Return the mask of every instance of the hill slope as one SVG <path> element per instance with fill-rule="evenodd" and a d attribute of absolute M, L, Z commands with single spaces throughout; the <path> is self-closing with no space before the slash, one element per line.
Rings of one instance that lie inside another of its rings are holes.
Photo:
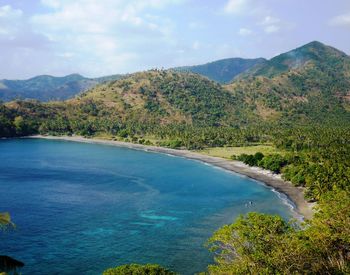
<path fill-rule="evenodd" d="M 277 118 L 281 118 L 285 121 L 319 122 L 327 120 L 349 119 L 350 101 L 350 58 L 342 52 L 318 42 L 313 42 L 304 46 L 272 59 L 252 69 L 231 84 L 225 87 L 235 95 L 241 96 L 243 101 L 257 111 L 258 114 L 265 119 Z"/>
<path fill-rule="evenodd" d="M 100 85 L 74 99 L 67 101 L 68 104 L 81 104 L 85 105 L 89 102 L 95 102 L 103 109 L 108 110 L 118 116 L 128 120 L 134 120 L 146 122 L 152 121 L 161 124 L 182 123 L 211 126 L 230 125 L 240 118 L 232 113 L 232 109 L 239 109 L 239 105 L 234 96 L 224 89 L 218 84 L 199 75 L 190 73 L 184 73 L 172 71 L 163 71 L 153 70 L 151 71 L 136 73 L 118 81 L 114 81 Z"/>
<path fill-rule="evenodd" d="M 36 99 L 41 101 L 60 100 L 64 100 L 73 97 L 81 92 L 93 87 L 100 83 L 112 80 L 118 79 L 122 76 L 116 75 L 99 78 L 86 78 L 78 74 L 74 74 L 62 77 L 55 77 L 47 75 L 38 76 L 27 80 L 4 80 L 0 81 L 0 100 L 9 101 L 19 98 L 26 99 Z"/>
<path fill-rule="evenodd" d="M 332 60 L 339 59 L 347 58 L 346 54 L 332 47 L 323 44 L 317 41 L 314 41 L 307 44 L 286 53 L 281 54 L 269 60 L 265 60 L 236 76 L 236 79 L 249 78 L 249 77 L 260 76 L 268 77 L 270 78 L 287 72 L 290 70 L 295 70 L 300 69 L 304 67 L 311 62 L 320 64 L 323 63 L 328 66 L 332 65 Z"/>
<path fill-rule="evenodd" d="M 231 82 L 236 76 L 249 69 L 257 65 L 265 62 L 266 60 L 262 58 L 254 59 L 232 58 L 228 58 L 230 59 L 225 59 L 216 61 L 201 65 L 193 66 L 189 66 L 174 68 L 174 70 L 179 71 L 196 73 L 206 77 L 222 84 Z"/>
<path fill-rule="evenodd" d="M 212 135 L 216 135 L 219 127 L 238 127 L 284 124 L 292 125 L 349 124 L 350 118 L 350 58 L 343 53 L 320 43 L 314 42 L 270 61 L 269 72 L 275 72 L 269 77 L 263 74 L 245 77 L 223 86 L 200 75 L 186 72 L 152 70 L 129 75 L 122 79 L 101 84 L 74 98 L 63 102 L 52 102 L 44 104 L 17 101 L 6 104 L 3 117 L 3 127 L 13 124 L 16 116 L 20 116 L 33 122 L 33 127 L 42 132 L 77 133 L 90 135 L 97 132 L 115 133 L 123 129 L 142 134 L 152 130 L 167 127 L 172 131 L 178 127 L 212 128 Z M 306 57 L 301 63 L 299 51 Z M 275 68 L 285 68 L 277 73 Z M 176 130 L 178 135 L 182 130 Z"/>

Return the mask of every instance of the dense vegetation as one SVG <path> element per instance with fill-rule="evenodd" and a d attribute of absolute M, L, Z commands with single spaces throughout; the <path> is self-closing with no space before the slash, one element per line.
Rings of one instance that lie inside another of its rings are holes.
<path fill-rule="evenodd" d="M 131 75 L 120 80 L 106 83 L 65 102 L 16 101 L 0 105 L 0 137 L 24 136 L 34 134 L 99 136 L 103 135 L 113 139 L 145 144 L 151 144 L 176 148 L 199 149 L 209 147 L 240 146 L 263 144 L 273 145 L 281 153 L 244 155 L 234 157 L 252 166 L 258 166 L 282 174 L 285 179 L 305 188 L 307 199 L 319 202 L 315 218 L 301 225 L 285 222 L 279 217 L 257 214 L 250 214 L 219 230 L 210 241 L 210 246 L 216 253 L 217 263 L 208 269 L 210 274 L 282 274 L 303 273 L 345 274 L 349 272 L 350 252 L 350 201 L 350 58 L 341 52 L 316 41 L 295 50 L 254 66 L 229 85 L 224 86 L 195 74 L 184 72 L 154 70 Z M 135 267 L 125 266 L 120 269 Z"/>
<path fill-rule="evenodd" d="M 256 71 L 249 71 L 241 76 L 241 80 L 237 80 L 227 87 L 235 96 L 242 97 L 242 101 L 246 102 L 260 117 L 267 121 L 283 121 L 286 125 L 295 122 L 306 124 L 316 124 L 328 122 L 335 123 L 349 122 L 350 99 L 349 101 L 350 81 L 350 57 L 333 48 L 324 45 L 318 42 L 313 42 L 302 47 L 274 58 L 269 61 L 262 67 L 255 67 Z"/>
<path fill-rule="evenodd" d="M 216 232 L 209 242 L 212 251 L 216 252 L 216 264 L 209 267 L 209 274 L 348 274 L 350 270 L 350 261 L 349 257 L 350 247 L 350 218 L 349 214 L 350 202 L 350 193 L 343 191 L 327 193 L 319 202 L 318 211 L 312 220 L 301 225 L 284 221 L 281 217 L 255 213 L 250 213 L 237 219 L 233 224 L 225 226 Z"/>
<path fill-rule="evenodd" d="M 350 160 L 349 156 L 350 150 L 350 129 L 346 124 L 342 127 L 332 127 L 328 126 L 310 127 L 305 127 L 291 130 L 279 131 L 273 139 L 276 146 L 287 151 L 286 155 L 274 154 L 265 156 L 260 153 L 253 155 L 241 155 L 236 158 L 251 166 L 258 166 L 278 173 L 282 173 L 283 177 L 297 186 L 307 187 L 306 197 L 311 200 L 316 200 L 320 199 L 322 195 L 332 190 L 346 190 L 350 192 Z"/>

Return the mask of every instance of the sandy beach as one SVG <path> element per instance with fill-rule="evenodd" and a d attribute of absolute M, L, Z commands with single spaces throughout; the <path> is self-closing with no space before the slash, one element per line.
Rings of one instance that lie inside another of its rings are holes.
<path fill-rule="evenodd" d="M 306 201 L 304 197 L 304 189 L 299 187 L 294 187 L 291 183 L 284 181 L 281 177 L 270 172 L 256 167 L 250 167 L 239 161 L 233 161 L 217 157 L 208 156 L 198 153 L 185 150 L 180 150 L 154 146 L 149 146 L 118 141 L 99 139 L 92 139 L 76 136 L 48 136 L 36 135 L 29 138 L 38 138 L 70 141 L 79 142 L 108 145 L 128 148 L 172 155 L 186 158 L 203 162 L 220 168 L 246 176 L 261 182 L 271 187 L 278 192 L 286 195 L 293 203 L 295 207 L 295 211 L 306 219 L 310 219 L 313 214 L 313 204 Z"/>

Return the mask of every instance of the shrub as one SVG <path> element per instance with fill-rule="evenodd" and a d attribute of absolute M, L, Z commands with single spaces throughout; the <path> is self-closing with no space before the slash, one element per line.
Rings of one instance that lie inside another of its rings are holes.
<path fill-rule="evenodd" d="M 272 171 L 276 173 L 280 173 L 282 168 L 287 164 L 287 163 L 286 159 L 282 156 L 278 154 L 274 154 L 272 155 L 266 156 L 259 162 L 259 166 Z"/>
<path fill-rule="evenodd" d="M 260 161 L 264 158 L 264 155 L 260 152 L 258 152 L 254 155 L 241 154 L 237 159 L 241 161 L 250 166 L 259 166 Z"/>

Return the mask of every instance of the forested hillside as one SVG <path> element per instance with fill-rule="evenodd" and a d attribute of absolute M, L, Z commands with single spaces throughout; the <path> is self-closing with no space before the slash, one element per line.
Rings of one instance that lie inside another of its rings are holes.
<path fill-rule="evenodd" d="M 87 135 L 106 133 L 113 135 L 126 131 L 132 136 L 155 135 L 163 140 L 164 132 L 172 138 L 177 136 L 182 140 L 189 140 L 192 132 L 197 147 L 233 144 L 232 133 L 241 129 L 256 129 L 283 128 L 289 125 L 314 126 L 320 125 L 347 126 L 350 118 L 350 103 L 349 99 L 350 83 L 350 58 L 341 52 L 318 42 L 314 42 L 268 61 L 267 71 L 274 71 L 278 63 L 285 68 L 271 77 L 261 75 L 257 76 L 253 75 L 238 79 L 232 83 L 224 86 L 199 75 L 187 72 L 156 70 L 132 74 L 121 79 L 102 84 L 70 100 L 63 102 L 51 102 L 47 103 L 14 101 L 2 106 L 3 127 L 1 135 L 6 136 L 14 135 L 14 117 L 21 117 L 31 130 L 21 134 L 29 134 L 33 132 L 50 133 L 73 133 Z M 213 143 L 212 135 L 220 135 Z M 302 56 L 303 62 L 296 61 L 293 57 L 300 60 Z M 259 139 L 253 136 L 250 141 Z M 298 62 L 298 66 L 289 66 Z M 18 130 L 15 135 L 21 135 Z"/>
<path fill-rule="evenodd" d="M 263 64 L 266 60 L 262 58 L 253 59 L 233 58 L 227 58 L 229 59 L 224 59 L 204 64 L 203 65 L 189 66 L 175 68 L 173 69 L 177 71 L 188 72 L 196 73 L 206 77 L 219 83 L 223 84 L 231 82 L 237 76 L 255 66 L 259 64 Z"/>
<path fill-rule="evenodd" d="M 42 101 L 59 100 L 63 100 L 71 98 L 83 91 L 85 91 L 97 85 L 97 84 L 121 78 L 121 75 L 116 75 L 97 78 L 86 78 L 78 74 L 74 74 L 62 77 L 55 77 L 47 75 L 38 76 L 27 80 L 0 80 L 0 100 L 5 101 L 9 101 L 17 99 L 36 99 Z"/>
<path fill-rule="evenodd" d="M 321 123 L 328 122 L 337 123 L 342 120 L 343 122 L 349 121 L 350 99 L 349 101 L 350 89 L 350 58 L 345 54 L 331 47 L 322 44 L 318 42 L 313 42 L 302 47 L 272 59 L 264 64 L 241 76 L 242 77 L 226 87 L 229 90 L 237 97 L 241 96 L 243 101 L 261 117 L 265 120 L 275 120 L 287 122 L 314 123 Z"/>

